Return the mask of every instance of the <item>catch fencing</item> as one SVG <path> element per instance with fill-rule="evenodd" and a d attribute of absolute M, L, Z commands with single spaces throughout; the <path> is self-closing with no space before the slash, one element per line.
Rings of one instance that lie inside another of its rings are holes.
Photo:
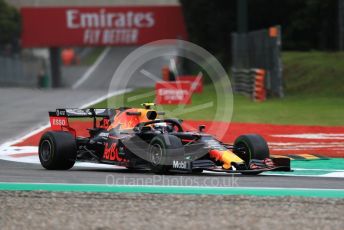
<path fill-rule="evenodd" d="M 261 69 L 265 71 L 264 84 L 267 96 L 284 97 L 282 70 L 281 49 L 281 27 L 277 26 L 266 29 L 250 32 L 245 34 L 233 33 L 232 36 L 232 69 L 233 87 L 235 92 L 251 95 L 253 97 L 254 78 L 252 78 L 252 71 L 256 69 Z M 242 81 L 246 84 L 251 84 L 250 87 L 243 87 Z M 252 89 L 249 91 L 246 89 Z"/>

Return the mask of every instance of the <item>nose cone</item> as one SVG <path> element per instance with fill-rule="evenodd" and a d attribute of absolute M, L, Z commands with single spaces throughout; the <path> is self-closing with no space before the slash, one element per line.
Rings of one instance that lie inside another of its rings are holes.
<path fill-rule="evenodd" d="M 232 152 L 228 150 L 218 150 L 214 149 L 209 152 L 210 156 L 210 157 L 214 158 L 219 161 L 223 163 L 223 168 L 228 169 L 232 166 L 232 163 L 241 164 L 245 162 L 235 154 Z"/>

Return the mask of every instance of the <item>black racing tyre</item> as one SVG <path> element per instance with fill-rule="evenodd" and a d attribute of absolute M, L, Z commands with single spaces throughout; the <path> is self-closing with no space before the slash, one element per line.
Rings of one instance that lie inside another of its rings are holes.
<path fill-rule="evenodd" d="M 178 154 L 179 155 L 184 155 L 184 148 L 181 141 L 178 137 L 171 135 L 165 134 L 163 135 L 159 135 L 153 138 L 150 143 L 148 151 L 148 155 L 147 159 L 149 162 L 151 170 L 155 173 L 162 174 L 167 173 L 171 167 L 171 161 L 170 163 L 171 156 Z"/>
<path fill-rule="evenodd" d="M 234 145 L 235 149 L 239 148 L 245 150 L 243 151 L 239 151 L 235 152 L 239 157 L 245 161 L 246 165 L 248 165 L 250 160 L 252 159 L 263 160 L 270 157 L 269 149 L 267 143 L 263 137 L 259 135 L 255 134 L 245 134 L 247 135 L 242 135 L 238 137 L 235 141 Z"/>
<path fill-rule="evenodd" d="M 76 141 L 74 137 L 71 133 L 62 131 L 48 131 L 42 135 L 39 145 L 39 158 L 42 166 L 49 170 L 67 170 L 73 167 L 74 163 L 75 164 L 77 152 Z"/>

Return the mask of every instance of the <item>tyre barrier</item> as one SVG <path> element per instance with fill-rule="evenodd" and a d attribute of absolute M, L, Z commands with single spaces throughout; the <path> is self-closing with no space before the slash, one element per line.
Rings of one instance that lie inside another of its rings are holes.
<path fill-rule="evenodd" d="M 265 85 L 266 71 L 263 69 L 232 69 L 232 73 L 233 87 L 234 92 L 242 94 L 250 97 L 252 100 L 261 102 L 266 100 L 266 89 Z"/>
<path fill-rule="evenodd" d="M 261 102 L 266 100 L 266 96 L 265 79 L 266 71 L 262 69 L 258 69 L 256 70 L 255 71 L 255 82 L 254 87 L 253 98 L 256 102 L 257 101 Z"/>

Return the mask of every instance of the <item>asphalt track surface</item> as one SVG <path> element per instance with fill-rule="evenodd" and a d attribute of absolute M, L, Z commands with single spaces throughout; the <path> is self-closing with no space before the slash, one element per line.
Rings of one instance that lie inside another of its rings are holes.
<path fill-rule="evenodd" d="M 130 171 L 126 169 L 96 168 L 75 167 L 68 171 L 51 171 L 43 169 L 39 164 L 35 164 L 19 163 L 0 160 L 0 182 L 46 183 L 89 184 L 118 185 L 144 185 L 181 186 L 227 187 L 234 187 L 275 188 L 307 188 L 330 189 L 344 189 L 343 178 L 301 177 L 277 176 L 267 175 L 251 176 L 231 174 L 222 175 L 210 173 L 205 173 L 194 175 L 183 174 L 167 175 L 157 175 L 147 171 Z"/>

